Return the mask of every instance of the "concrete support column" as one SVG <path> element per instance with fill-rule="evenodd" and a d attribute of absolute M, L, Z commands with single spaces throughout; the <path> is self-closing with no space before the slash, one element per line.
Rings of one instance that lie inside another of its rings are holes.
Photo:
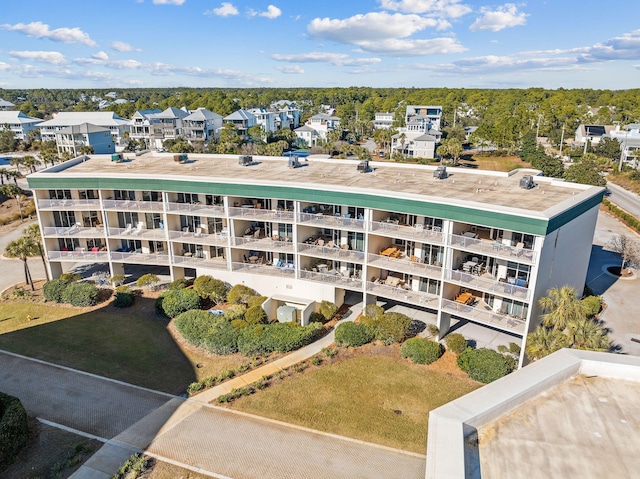
<path fill-rule="evenodd" d="M 438 340 L 442 339 L 449 331 L 451 326 L 451 315 L 448 313 L 440 312 L 437 325 L 439 329 L 439 333 L 437 339 Z"/>
<path fill-rule="evenodd" d="M 174 266 L 170 266 L 170 273 L 171 281 L 175 281 L 177 279 L 181 279 L 185 277 L 185 269 L 184 267 Z"/>
<path fill-rule="evenodd" d="M 124 275 L 124 264 L 122 263 L 116 263 L 110 262 L 109 267 L 110 265 L 110 271 L 111 277 L 121 274 Z"/>
<path fill-rule="evenodd" d="M 48 261 L 47 264 L 48 271 L 49 273 L 49 277 L 52 279 L 56 279 L 60 277 L 60 276 L 63 272 L 62 263 L 58 262 L 52 262 Z"/>

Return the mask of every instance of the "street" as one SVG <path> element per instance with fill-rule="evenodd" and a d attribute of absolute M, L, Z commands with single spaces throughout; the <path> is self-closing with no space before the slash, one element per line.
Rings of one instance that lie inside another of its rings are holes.
<path fill-rule="evenodd" d="M 608 182 L 607 187 L 609 191 L 608 199 L 615 204 L 640 219 L 640 197 L 634 193 L 630 192 L 615 184 Z"/>

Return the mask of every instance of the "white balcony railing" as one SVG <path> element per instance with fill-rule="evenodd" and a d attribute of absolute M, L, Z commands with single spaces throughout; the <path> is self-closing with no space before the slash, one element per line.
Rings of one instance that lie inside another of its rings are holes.
<path fill-rule="evenodd" d="M 299 253 L 309 256 L 322 258 L 359 264 L 363 264 L 365 257 L 365 253 L 360 251 L 344 249 L 337 247 L 318 246 L 313 244 L 300 243 L 297 245 Z"/>
<path fill-rule="evenodd" d="M 167 211 L 170 213 L 188 213 L 192 215 L 195 214 L 203 216 L 209 216 L 220 217 L 225 216 L 225 210 L 223 205 L 209 205 L 198 203 L 185 203 L 167 202 Z"/>
<path fill-rule="evenodd" d="M 38 208 L 42 210 L 100 210 L 100 199 L 94 199 L 40 199 L 38 202 Z"/>
<path fill-rule="evenodd" d="M 392 258 L 388 256 L 384 256 L 375 254 L 368 254 L 368 265 L 387 270 L 426 277 L 440 279 L 442 272 L 442 267 L 417 262 L 417 261 L 412 262 L 409 258 Z"/>
<path fill-rule="evenodd" d="M 235 272 L 244 272 L 254 274 L 269 275 L 267 276 L 278 277 L 295 278 L 296 269 L 291 267 L 277 267 L 273 266 L 239 262 L 234 262 L 231 269 Z"/>
<path fill-rule="evenodd" d="M 249 207 L 229 207 L 229 217 L 237 217 L 262 221 L 287 222 L 292 222 L 294 219 L 294 214 L 292 211 L 264 209 Z"/>
<path fill-rule="evenodd" d="M 449 237 L 449 243 L 452 247 L 483 255 L 507 259 L 522 263 L 534 263 L 536 259 L 536 252 L 532 250 L 524 248 L 520 248 L 506 244 L 496 240 L 488 240 L 473 238 L 461 235 L 450 234 Z"/>
<path fill-rule="evenodd" d="M 103 206 L 105 210 L 132 211 L 159 212 L 163 212 L 164 210 L 163 202 L 159 201 L 148 201 L 126 200 L 103 200 Z"/>
<path fill-rule="evenodd" d="M 362 285 L 362 278 L 357 278 L 348 277 L 339 273 L 324 273 L 302 270 L 304 271 L 300 271 L 300 278 L 306 280 L 343 287 L 353 290 L 361 291 L 363 286 Z"/>
<path fill-rule="evenodd" d="M 371 221 L 371 231 L 376 234 L 396 238 L 414 241 L 423 243 L 438 244 L 442 244 L 443 240 L 443 234 L 439 228 L 428 228 L 421 225 L 411 226 L 403 225 L 393 222 L 381 222 Z"/>
<path fill-rule="evenodd" d="M 140 264 L 165 265 L 169 265 L 169 255 L 165 253 L 152 253 L 130 252 L 110 252 L 111 261 Z"/>
<path fill-rule="evenodd" d="M 247 237 L 232 237 L 232 245 L 239 248 L 253 250 L 278 252 L 293 253 L 294 249 L 294 244 L 290 241 L 285 241 L 275 240 L 271 238 L 254 238 L 252 235 Z"/>
<path fill-rule="evenodd" d="M 179 241 L 184 243 L 188 243 L 221 246 L 221 247 L 228 246 L 228 236 L 217 233 L 215 234 L 207 234 L 194 232 L 176 231 L 168 231 L 170 241 Z"/>
<path fill-rule="evenodd" d="M 173 256 L 172 259 L 174 264 L 178 266 L 193 267 L 199 267 L 211 269 L 222 270 L 228 270 L 228 265 L 226 259 L 222 258 L 218 259 L 212 259 L 195 257 L 183 256 Z"/>
<path fill-rule="evenodd" d="M 478 323 L 490 326 L 517 334 L 523 336 L 525 327 L 525 320 L 485 309 L 485 303 L 480 302 L 476 305 L 470 305 L 446 299 L 442 299 L 442 311 L 449 313 L 464 319 L 468 319 Z"/>
<path fill-rule="evenodd" d="M 133 238 L 162 241 L 166 241 L 167 237 L 167 232 L 163 229 L 155 228 L 157 229 L 149 229 L 137 227 L 125 228 L 118 228 L 111 227 L 107 228 L 108 237 L 118 237 Z"/>
<path fill-rule="evenodd" d="M 384 297 L 402 302 L 407 302 L 416 305 L 433 308 L 437 308 L 439 296 L 421 291 L 415 291 L 410 289 L 406 289 L 399 286 L 394 286 L 373 282 L 366 282 L 366 288 L 367 292 Z"/>
<path fill-rule="evenodd" d="M 80 250 L 70 251 L 54 251 L 48 250 L 47 255 L 49 261 L 58 261 L 81 262 L 93 262 L 97 263 L 109 261 L 109 254 L 107 251 L 89 252 Z"/>
<path fill-rule="evenodd" d="M 364 230 L 365 226 L 365 221 L 360 219 L 348 218 L 341 216 L 335 216 L 318 214 L 304 213 L 298 213 L 298 223 L 308 224 L 327 228 L 340 229 L 346 229 L 360 231 Z"/>
<path fill-rule="evenodd" d="M 87 237 L 85 238 L 104 237 L 105 232 L 103 227 L 80 227 L 75 225 L 70 227 L 43 227 L 42 231 L 45 237 Z"/>
<path fill-rule="evenodd" d="M 470 273 L 447 269 L 445 272 L 445 280 L 452 282 L 470 289 L 474 289 L 495 294 L 502 296 L 506 296 L 523 301 L 528 301 L 530 298 L 530 290 L 526 287 L 519 286 L 505 282 L 501 282 L 491 278 L 487 278 Z"/>

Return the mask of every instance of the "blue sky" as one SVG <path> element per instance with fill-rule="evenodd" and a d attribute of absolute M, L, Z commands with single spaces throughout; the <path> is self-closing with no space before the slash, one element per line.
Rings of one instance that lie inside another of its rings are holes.
<path fill-rule="evenodd" d="M 640 2 L 633 0 L 606 2 L 591 0 L 533 0 L 517 3 L 495 3 L 473 0 L 273 0 L 269 1 L 153 0 L 16 0 L 3 5 L 0 16 L 0 88 L 99 88 L 122 87 L 327 87 L 370 86 L 374 87 L 583 88 L 622 89 L 640 87 Z"/>

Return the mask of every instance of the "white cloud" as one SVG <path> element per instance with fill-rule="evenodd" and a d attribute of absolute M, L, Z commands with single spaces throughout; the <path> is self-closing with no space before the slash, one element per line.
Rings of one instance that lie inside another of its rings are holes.
<path fill-rule="evenodd" d="M 179 6 L 185 3 L 185 0 L 153 0 L 153 4 L 158 5 L 175 5 Z"/>
<path fill-rule="evenodd" d="M 278 17 L 282 14 L 282 11 L 277 7 L 273 5 L 268 5 L 267 10 L 264 12 L 257 14 L 260 16 L 265 17 L 270 19 L 274 19 Z"/>
<path fill-rule="evenodd" d="M 377 58 L 351 58 L 347 54 L 323 52 L 308 52 L 310 53 L 294 54 L 275 54 L 271 55 L 272 59 L 279 61 L 295 63 L 328 63 L 337 66 L 354 66 L 369 65 L 381 62 L 381 59 Z"/>
<path fill-rule="evenodd" d="M 93 58 L 98 60 L 107 61 L 109 58 L 107 53 L 103 51 L 100 51 L 92 55 L 92 59 Z"/>
<path fill-rule="evenodd" d="M 32 37 L 41 38 L 46 38 L 51 40 L 69 44 L 74 43 L 84 44 L 90 46 L 96 46 L 96 42 L 91 39 L 88 34 L 84 32 L 77 27 L 71 28 L 61 28 L 50 30 L 49 25 L 43 23 L 39 22 L 32 22 L 28 24 L 20 23 L 13 25 L 6 24 L 2 25 L 3 29 L 11 31 L 17 31 Z"/>
<path fill-rule="evenodd" d="M 55 65 L 62 65 L 67 63 L 66 59 L 62 53 L 53 51 L 11 51 L 7 53 L 13 57 L 23 60 L 25 59 L 38 61 L 48 63 Z"/>
<path fill-rule="evenodd" d="M 119 41 L 113 41 L 111 44 L 111 48 L 116 51 L 122 52 L 137 51 L 142 51 L 139 49 L 135 48 L 131 45 L 125 42 Z"/>
<path fill-rule="evenodd" d="M 0 71 L 1 71 L 7 70 L 12 66 L 4 62 L 0 62 Z"/>
<path fill-rule="evenodd" d="M 481 12 L 482 16 L 478 18 L 470 27 L 470 31 L 489 30 L 496 32 L 505 28 L 523 25 L 526 23 L 526 17 L 529 15 L 522 12 L 518 12 L 516 4 L 508 3 L 493 11 L 486 7 L 481 7 Z"/>
<path fill-rule="evenodd" d="M 629 60 L 636 60 L 640 59 L 640 30 L 636 30 L 632 32 L 624 34 L 619 37 L 615 37 L 606 41 L 587 48 L 583 49 L 583 54 L 578 58 L 582 62 L 590 62 L 614 60 L 618 59 Z"/>
<path fill-rule="evenodd" d="M 303 74 L 306 72 L 298 65 L 288 65 L 284 66 L 280 66 L 276 67 L 276 70 L 280 71 L 281 73 L 288 74 Z"/>
<path fill-rule="evenodd" d="M 366 42 L 361 42 L 359 47 L 369 52 L 383 55 L 406 56 L 422 56 L 440 54 L 460 53 L 468 50 L 454 38 L 446 37 L 423 40 L 419 39 L 390 39 L 382 41 Z"/>
<path fill-rule="evenodd" d="M 238 9 L 231 3 L 227 2 L 223 2 L 220 7 L 211 10 L 205 11 L 205 15 L 214 15 L 224 17 L 238 15 Z"/>
<path fill-rule="evenodd" d="M 308 31 L 313 37 L 326 39 L 342 43 L 360 45 L 364 42 L 374 42 L 392 38 L 403 38 L 430 27 L 437 28 L 442 24 L 437 20 L 413 14 L 407 15 L 397 13 L 391 14 L 384 12 L 371 12 L 366 14 L 359 14 L 342 20 L 326 18 L 314 18 L 308 26 Z"/>
<path fill-rule="evenodd" d="M 384 9 L 406 13 L 421 14 L 431 15 L 444 18 L 457 18 L 469 13 L 472 11 L 471 7 L 461 3 L 461 0 L 380 0 L 381 7 Z"/>

